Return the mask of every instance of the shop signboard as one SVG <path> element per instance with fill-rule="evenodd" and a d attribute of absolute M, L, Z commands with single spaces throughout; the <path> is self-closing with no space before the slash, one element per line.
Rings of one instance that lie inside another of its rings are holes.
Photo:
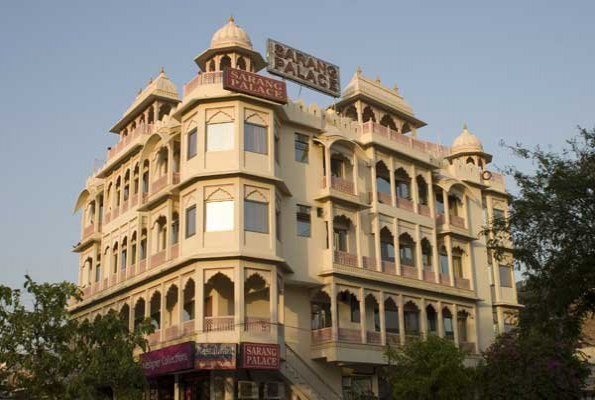
<path fill-rule="evenodd" d="M 253 369 L 279 369 L 280 365 L 280 349 L 278 344 L 245 343 L 241 343 L 241 350 L 242 368 Z"/>
<path fill-rule="evenodd" d="M 194 366 L 195 369 L 211 370 L 230 369 L 236 369 L 237 349 L 237 345 L 229 343 L 197 343 L 196 346 Z"/>
<path fill-rule="evenodd" d="M 273 101 L 282 104 L 287 104 L 287 96 L 286 83 L 279 80 L 266 77 L 247 71 L 228 67 L 223 70 L 223 88 L 227 90 L 243 93 Z"/>
<path fill-rule="evenodd" d="M 193 368 L 193 358 L 194 342 L 185 342 L 146 353 L 140 355 L 140 363 L 145 375 L 148 376 L 153 376 L 172 372 L 176 371 L 189 369 Z"/>
<path fill-rule="evenodd" d="M 272 39 L 268 39 L 267 44 L 267 60 L 268 64 L 267 69 L 269 73 L 300 83 L 313 89 L 335 97 L 340 97 L 340 70 L 338 66 L 276 41 Z"/>

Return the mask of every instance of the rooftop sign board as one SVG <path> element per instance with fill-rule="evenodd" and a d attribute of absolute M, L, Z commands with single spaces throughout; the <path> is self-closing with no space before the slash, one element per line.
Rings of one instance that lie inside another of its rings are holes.
<path fill-rule="evenodd" d="M 232 68 L 225 68 L 223 72 L 223 87 L 224 89 L 247 94 L 266 99 L 283 104 L 287 104 L 287 98 L 286 83 L 278 80 L 262 76 L 248 71 Z"/>
<path fill-rule="evenodd" d="M 269 38 L 267 44 L 267 70 L 272 74 L 289 79 L 334 97 L 340 97 L 340 72 L 339 67 Z"/>

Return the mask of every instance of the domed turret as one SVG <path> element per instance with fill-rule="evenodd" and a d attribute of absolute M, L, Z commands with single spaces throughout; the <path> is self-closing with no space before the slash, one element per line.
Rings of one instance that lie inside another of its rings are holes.
<path fill-rule="evenodd" d="M 484 151 L 483 146 L 479 138 L 469 131 L 466 124 L 464 124 L 462 133 L 455 139 L 451 148 L 451 154 L 445 158 L 450 160 L 451 162 L 456 159 L 464 159 L 465 164 L 474 164 L 483 169 L 487 163 L 491 162 L 492 156 Z"/>
<path fill-rule="evenodd" d="M 266 64 L 262 56 L 257 52 L 253 50 L 252 43 L 249 36 L 246 31 L 237 25 L 233 17 L 229 17 L 228 23 L 215 32 L 211 40 L 210 47 L 198 56 L 194 60 L 203 72 L 219 72 L 228 67 L 241 69 L 253 72 L 256 72 L 263 68 Z"/>

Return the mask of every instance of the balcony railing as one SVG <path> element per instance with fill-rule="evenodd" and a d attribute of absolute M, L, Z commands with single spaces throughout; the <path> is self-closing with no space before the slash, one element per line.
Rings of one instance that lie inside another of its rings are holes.
<path fill-rule="evenodd" d="M 84 228 L 83 233 L 83 239 L 85 239 L 92 235 L 94 232 L 94 224 L 91 224 Z"/>
<path fill-rule="evenodd" d="M 362 264 L 364 269 L 369 270 L 376 270 L 376 262 L 375 258 L 371 257 L 363 256 L 362 259 Z"/>
<path fill-rule="evenodd" d="M 150 268 L 154 268 L 164 263 L 166 259 L 166 250 L 163 250 L 151 256 L 150 264 Z"/>
<path fill-rule="evenodd" d="M 434 283 L 435 281 L 435 275 L 434 271 L 427 269 L 424 268 L 423 273 L 423 277 L 425 281 L 432 282 Z M 431 268 L 431 266 L 427 267 L 430 268 Z"/>
<path fill-rule="evenodd" d="M 416 267 L 409 265 L 401 264 L 401 272 L 402 276 L 415 279 L 418 279 L 418 272 Z"/>
<path fill-rule="evenodd" d="M 418 204 L 418 210 L 420 215 L 425 215 L 423 216 L 431 217 L 431 209 L 427 206 L 422 204 Z"/>
<path fill-rule="evenodd" d="M 339 327 L 338 332 L 339 337 L 339 341 L 354 343 L 361 343 L 362 341 L 362 335 L 360 330 L 354 329 L 343 328 Z"/>
<path fill-rule="evenodd" d="M 381 265 L 382 263 L 382 271 L 389 274 L 396 275 L 396 265 L 394 262 L 390 261 L 382 260 Z"/>
<path fill-rule="evenodd" d="M 180 182 L 180 173 L 178 172 L 174 172 L 173 175 L 173 184 L 179 184 Z"/>
<path fill-rule="evenodd" d="M 335 250 L 334 253 L 334 262 L 338 264 L 344 265 L 352 267 L 357 267 L 358 262 L 357 257 L 357 255 L 352 254 L 345 252 L 337 250 Z"/>
<path fill-rule="evenodd" d="M 139 274 L 145 272 L 146 270 L 146 259 L 144 259 L 140 261 L 139 266 Z"/>
<path fill-rule="evenodd" d="M 183 324 L 183 334 L 185 334 L 185 335 L 193 333 L 195 330 L 195 323 L 194 319 L 186 321 Z"/>
<path fill-rule="evenodd" d="M 130 206 L 131 208 L 135 207 L 138 203 L 139 193 L 132 195 L 130 201 Z"/>
<path fill-rule="evenodd" d="M 471 280 L 460 277 L 455 277 L 455 285 L 458 289 L 459 288 L 470 290 L 470 281 Z"/>
<path fill-rule="evenodd" d="M 126 136 L 125 136 L 115 145 L 108 149 L 107 156 L 108 161 L 119 153 L 131 143 L 141 136 L 150 134 L 153 130 L 153 124 L 141 124 L 134 130 Z"/>
<path fill-rule="evenodd" d="M 176 243 L 171 246 L 171 258 L 177 258 L 179 254 L 179 244 Z"/>
<path fill-rule="evenodd" d="M 397 198 L 397 207 L 408 211 L 413 212 L 414 210 L 414 204 L 411 200 L 404 198 L 399 198 L 401 197 Z"/>
<path fill-rule="evenodd" d="M 377 192 L 378 200 L 381 203 L 389 205 L 392 205 L 392 196 L 390 193 L 382 192 Z"/>
<path fill-rule="evenodd" d="M 364 122 L 362 128 L 363 133 L 372 133 L 377 134 L 389 140 L 395 141 L 395 142 L 418 151 L 431 153 L 439 157 L 443 157 L 450 154 L 451 150 L 449 147 L 420 140 L 402 134 L 389 128 L 372 121 Z"/>
<path fill-rule="evenodd" d="M 160 330 L 156 330 L 155 332 L 149 335 L 148 340 L 149 344 L 152 345 L 159 343 L 160 339 Z"/>
<path fill-rule="evenodd" d="M 438 213 L 436 216 L 436 224 L 438 225 L 442 225 L 444 224 L 446 220 L 445 219 L 445 215 L 441 213 Z"/>
<path fill-rule="evenodd" d="M 112 213 L 108 212 L 106 214 L 105 212 L 104 219 L 104 224 L 106 224 L 110 222 L 111 218 L 111 214 Z"/>
<path fill-rule="evenodd" d="M 459 344 L 459 348 L 462 350 L 472 354 L 476 352 L 475 345 L 475 343 L 473 342 L 460 342 Z"/>
<path fill-rule="evenodd" d="M 200 73 L 188 83 L 184 85 L 183 91 L 185 97 L 189 93 L 193 91 L 197 87 L 203 85 L 222 83 L 222 72 L 207 72 L 203 73 Z"/>
<path fill-rule="evenodd" d="M 135 274 L 135 270 L 136 266 L 137 265 L 133 264 L 129 266 L 127 270 L 127 279 L 133 278 Z"/>
<path fill-rule="evenodd" d="M 219 316 L 215 317 L 204 317 L 204 330 L 208 332 L 233 331 L 234 330 L 235 320 L 235 316 Z"/>
<path fill-rule="evenodd" d="M 418 332 L 411 332 L 405 334 L 405 343 L 408 344 L 413 342 L 418 341 L 421 339 L 420 333 Z"/>
<path fill-rule="evenodd" d="M 465 229 L 465 219 L 461 217 L 454 215 L 450 215 L 450 224 L 452 225 L 460 228 Z"/>
<path fill-rule="evenodd" d="M 450 275 L 446 274 L 443 274 L 441 272 L 439 277 L 440 279 L 440 284 L 445 285 L 451 286 L 450 285 Z"/>
<path fill-rule="evenodd" d="M 128 207 L 129 203 L 128 200 L 126 200 L 122 202 L 121 211 L 123 213 L 127 212 L 128 211 Z"/>
<path fill-rule="evenodd" d="M 167 175 L 164 175 L 152 182 L 151 187 L 151 191 L 150 189 L 151 194 L 154 194 L 158 192 L 162 189 L 167 185 Z"/>
<path fill-rule="evenodd" d="M 381 338 L 381 334 L 380 332 L 372 331 L 367 331 L 366 334 L 366 340 L 368 344 L 381 345 L 382 343 Z"/>
<path fill-rule="evenodd" d="M 314 344 L 318 344 L 324 342 L 326 342 L 332 340 L 332 327 L 325 327 L 327 328 L 315 329 L 311 331 L 311 335 L 312 343 Z"/>
<path fill-rule="evenodd" d="M 246 317 L 245 324 L 245 331 L 266 333 L 270 332 L 270 328 L 271 324 L 269 318 L 253 317 Z"/>
<path fill-rule="evenodd" d="M 399 333 L 391 332 L 387 332 L 386 335 L 386 339 L 387 345 L 396 346 L 400 346 L 401 342 L 400 341 L 400 335 Z"/>
<path fill-rule="evenodd" d="M 164 336 L 164 340 L 171 340 L 177 338 L 179 335 L 179 330 L 178 325 L 174 325 L 165 329 Z"/>
<path fill-rule="evenodd" d="M 336 190 L 342 192 L 353 195 L 355 194 L 354 185 L 353 181 L 338 177 L 331 176 L 331 187 Z M 323 175 L 322 182 L 322 187 L 326 189 L 327 181 L 327 177 Z"/>

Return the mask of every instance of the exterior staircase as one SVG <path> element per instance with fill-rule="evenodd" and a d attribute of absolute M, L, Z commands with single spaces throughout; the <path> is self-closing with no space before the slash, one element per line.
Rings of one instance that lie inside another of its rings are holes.
<path fill-rule="evenodd" d="M 280 370 L 283 375 L 289 382 L 292 389 L 300 394 L 301 400 L 342 400 L 342 396 L 338 393 L 327 383 L 286 343 L 285 345 L 286 351 L 286 359 L 281 364 Z"/>

